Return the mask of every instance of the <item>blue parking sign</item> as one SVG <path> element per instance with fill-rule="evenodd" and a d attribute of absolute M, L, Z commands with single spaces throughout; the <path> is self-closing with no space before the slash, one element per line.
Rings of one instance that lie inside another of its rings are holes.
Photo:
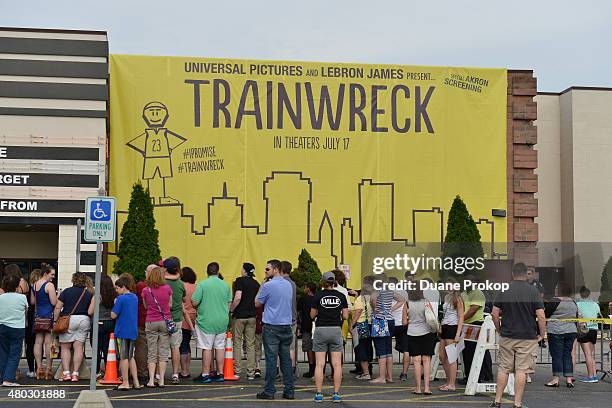
<path fill-rule="evenodd" d="M 90 210 L 90 219 L 94 221 L 111 221 L 111 208 L 112 206 L 110 201 L 97 200 L 92 202 Z"/>
<path fill-rule="evenodd" d="M 85 236 L 85 240 L 91 242 L 111 242 L 115 240 L 116 214 L 115 197 L 88 197 L 86 205 Z"/>

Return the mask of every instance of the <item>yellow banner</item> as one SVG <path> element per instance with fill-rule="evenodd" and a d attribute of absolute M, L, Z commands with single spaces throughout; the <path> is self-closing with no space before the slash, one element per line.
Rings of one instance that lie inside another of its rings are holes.
<path fill-rule="evenodd" d="M 117 197 L 119 210 L 127 211 L 132 184 L 141 179 L 155 199 L 155 214 L 163 256 L 175 255 L 202 275 L 208 262 L 219 261 L 223 274 L 230 279 L 238 275 L 243 262 L 254 262 L 259 277 L 268 258 L 288 259 L 295 265 L 301 248 L 308 249 L 323 271 L 339 267 L 348 274 L 350 287 L 360 287 L 360 248 L 364 242 L 434 243 L 443 240 L 448 212 L 454 196 L 460 194 L 479 226 L 483 243 L 506 242 L 506 219 L 490 217 L 492 208 L 507 208 L 506 181 L 506 109 L 507 75 L 504 69 L 342 64 L 111 55 L 110 136 L 110 194 Z M 125 221 L 126 213 L 119 213 L 118 223 Z"/>

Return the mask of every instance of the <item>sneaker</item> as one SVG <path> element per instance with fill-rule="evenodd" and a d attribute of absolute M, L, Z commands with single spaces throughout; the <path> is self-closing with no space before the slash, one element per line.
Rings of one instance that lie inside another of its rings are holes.
<path fill-rule="evenodd" d="M 210 375 L 200 375 L 196 377 L 194 377 L 193 382 L 196 383 L 204 384 L 211 383 L 212 381 L 212 379 Z"/>
<path fill-rule="evenodd" d="M 355 374 L 360 375 L 364 372 L 360 369 L 356 368 L 349 371 L 350 374 Z"/>
<path fill-rule="evenodd" d="M 580 382 L 587 383 L 595 383 L 599 382 L 599 378 L 596 376 L 592 376 L 594 377 L 585 377 L 579 380 Z"/>
<path fill-rule="evenodd" d="M 248 375 L 247 380 L 251 381 L 255 379 L 254 375 Z"/>
<path fill-rule="evenodd" d="M 399 380 L 402 381 L 407 381 L 408 378 L 406 373 L 401 373 L 399 377 Z"/>
<path fill-rule="evenodd" d="M 501 408 L 501 404 L 502 403 L 498 402 L 493 401 L 489 406 L 489 408 Z"/>
<path fill-rule="evenodd" d="M 260 378 L 261 376 L 261 370 L 257 368 L 254 373 L 255 378 Z"/>
<path fill-rule="evenodd" d="M 36 373 L 34 372 L 27 372 L 26 376 L 29 378 L 34 378 L 36 377 Z"/>
<path fill-rule="evenodd" d="M 316 393 L 314 397 L 314 401 L 315 403 L 319 403 L 323 402 L 323 394 L 321 393 Z"/>
<path fill-rule="evenodd" d="M 224 382 L 224 376 L 222 375 L 214 375 L 216 376 L 212 377 L 212 382 Z"/>
<path fill-rule="evenodd" d="M 293 393 L 283 393 L 282 396 L 284 399 L 293 400 L 295 399 L 295 397 Z"/>
<path fill-rule="evenodd" d="M 256 395 L 257 400 L 258 399 L 269 400 L 273 400 L 275 399 L 274 395 L 271 395 L 264 392 L 261 392 Z"/>
<path fill-rule="evenodd" d="M 362 374 L 355 377 L 355 378 L 359 380 L 371 380 L 371 375 L 369 374 Z"/>
<path fill-rule="evenodd" d="M 338 403 L 342 402 L 342 400 L 339 394 L 340 393 L 334 392 L 332 396 L 332 402 L 334 403 Z"/>

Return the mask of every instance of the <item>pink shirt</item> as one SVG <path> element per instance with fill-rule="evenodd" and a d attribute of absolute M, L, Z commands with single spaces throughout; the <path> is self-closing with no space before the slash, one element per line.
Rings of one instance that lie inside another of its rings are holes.
<path fill-rule="evenodd" d="M 162 321 L 164 320 L 151 293 L 152 292 L 167 319 L 172 319 L 170 312 L 170 300 L 172 296 L 172 290 L 169 285 L 164 284 L 156 288 L 147 287 L 142 290 L 142 297 L 147 306 L 146 310 L 146 322 L 151 322 Z"/>
<path fill-rule="evenodd" d="M 192 304 L 191 299 L 194 292 L 196 288 L 195 284 L 185 282 L 184 284 L 185 288 L 186 294 L 184 301 L 184 305 L 185 311 L 191 319 L 192 323 L 195 324 L 196 311 Z"/>

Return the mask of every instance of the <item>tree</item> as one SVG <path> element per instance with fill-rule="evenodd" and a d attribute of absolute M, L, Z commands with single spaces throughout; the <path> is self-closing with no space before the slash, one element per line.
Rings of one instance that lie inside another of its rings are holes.
<path fill-rule="evenodd" d="M 303 287 L 309 282 L 315 283 L 318 287 L 320 283 L 322 275 L 316 261 L 314 260 L 306 249 L 303 248 L 298 258 L 298 266 L 290 274 L 291 279 L 295 282 L 297 289 L 297 295 L 298 301 L 303 295 Z"/>
<path fill-rule="evenodd" d="M 445 261 L 449 258 L 453 260 L 453 265 L 457 265 L 460 258 L 482 258 L 484 253 L 481 242 L 481 237 L 478 229 L 464 202 L 458 194 L 454 200 L 449 213 L 447 225 L 447 231 L 444 241 L 442 257 L 443 261 Z M 441 278 L 445 279 L 450 276 L 457 278 L 458 276 L 453 270 L 457 268 L 451 268 L 444 266 L 448 262 L 444 262 L 441 272 Z M 466 272 L 471 274 L 478 278 L 483 277 L 483 271 L 474 270 Z"/>
<path fill-rule="evenodd" d="M 601 279 L 601 286 L 599 300 L 600 304 L 600 308 L 603 316 L 607 315 L 612 314 L 612 310 L 609 310 L 608 304 L 612 301 L 612 257 L 610 257 L 606 263 L 603 269 Z"/>
<path fill-rule="evenodd" d="M 134 184 L 130 199 L 128 216 L 126 221 L 123 225 L 120 236 L 120 241 L 117 254 L 118 258 L 114 264 L 113 273 L 118 274 L 126 272 L 132 274 L 137 281 L 144 279 L 146 267 L 150 264 L 158 262 L 161 257 L 158 240 L 159 236 L 159 232 L 155 227 L 155 221 L 152 201 L 148 189 L 145 190 L 140 182 Z"/>

